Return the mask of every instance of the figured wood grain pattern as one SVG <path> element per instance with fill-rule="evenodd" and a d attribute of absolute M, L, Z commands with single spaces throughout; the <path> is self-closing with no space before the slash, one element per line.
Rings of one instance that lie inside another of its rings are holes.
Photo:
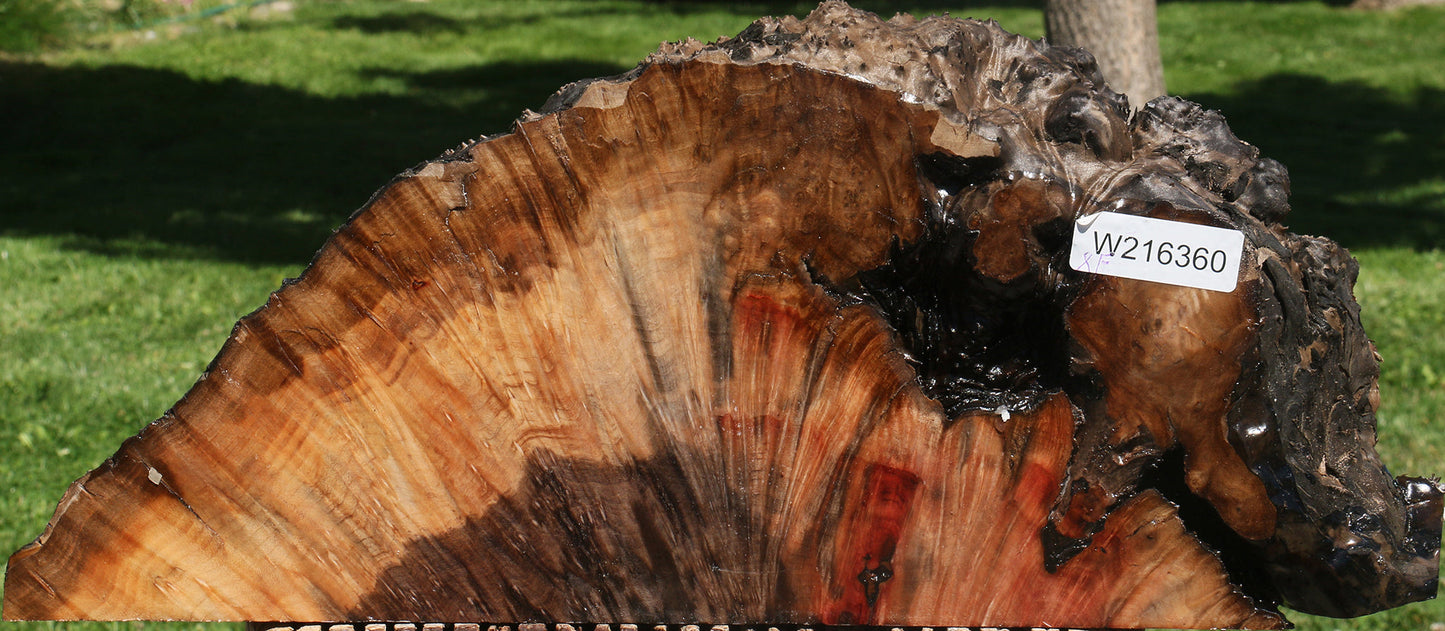
<path fill-rule="evenodd" d="M 306 272 L 240 323 L 208 371 L 176 406 L 68 491 L 44 535 L 10 558 L 3 609 L 6 619 L 387 620 L 1136 627 L 1282 627 L 1277 601 L 1344 615 L 1432 594 L 1439 544 L 1440 488 L 1428 480 L 1391 480 L 1372 453 L 1374 358 L 1349 292 L 1349 258 L 1333 244 L 1284 232 L 1284 170 L 1232 136 L 1217 116 L 1180 101 L 1160 101 L 1136 117 L 1072 53 L 1006 34 L 995 25 L 950 19 L 881 19 L 829 2 L 807 19 L 762 20 L 729 42 L 669 44 L 628 75 L 569 86 L 507 134 L 469 143 L 392 181 L 328 241 Z M 1248 237 L 1240 290 L 1229 294 L 1080 274 L 1065 265 L 1071 220 L 1103 209 L 1240 229 Z"/>

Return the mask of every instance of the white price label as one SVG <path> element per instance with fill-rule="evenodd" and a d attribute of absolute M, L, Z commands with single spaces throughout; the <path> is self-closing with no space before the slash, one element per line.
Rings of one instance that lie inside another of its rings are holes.
<path fill-rule="evenodd" d="M 1237 284 L 1244 239 L 1240 231 L 1110 212 L 1101 212 L 1080 218 L 1075 225 L 1070 256 L 1070 268 L 1079 271 L 1226 292 L 1232 292 Z"/>

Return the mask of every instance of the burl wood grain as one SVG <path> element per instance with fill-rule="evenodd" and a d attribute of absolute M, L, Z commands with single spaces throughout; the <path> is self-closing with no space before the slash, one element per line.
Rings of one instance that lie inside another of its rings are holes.
<path fill-rule="evenodd" d="M 240 322 L 214 362 L 184 399 L 67 492 L 45 534 L 10 558 L 3 609 L 6 619 L 130 619 L 564 622 L 1282 628 L 1279 599 L 1343 613 L 1398 604 L 1433 589 L 1441 494 L 1433 482 L 1390 479 L 1363 439 L 1296 440 L 1316 427 L 1372 427 L 1373 358 L 1346 284 L 1319 281 L 1349 266 L 1336 246 L 1283 231 L 1283 169 L 1233 137 L 1219 119 L 1181 100 L 1157 103 L 1132 120 L 1083 55 L 1005 34 L 996 25 L 949 19 L 885 21 L 830 2 L 806 19 L 762 20 L 732 41 L 668 45 L 628 75 L 569 86 L 506 134 L 467 144 L 394 180 L 335 233 L 302 276 Z M 1229 294 L 1093 276 L 1066 269 L 1072 220 L 1105 209 L 1241 229 L 1248 238 L 1240 290 Z M 1316 578 L 1341 527 L 1357 534 L 1354 566 Z M 1349 473 L 1328 497 L 1307 479 L 1318 457 Z M 1289 394 L 1290 380 L 1311 380 L 1319 387 Z"/>

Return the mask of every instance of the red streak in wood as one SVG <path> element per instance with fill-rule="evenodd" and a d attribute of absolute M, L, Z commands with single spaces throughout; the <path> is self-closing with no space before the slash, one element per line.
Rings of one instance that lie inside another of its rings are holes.
<path fill-rule="evenodd" d="M 876 608 L 884 583 L 891 579 L 893 574 L 892 560 L 920 480 L 914 472 L 874 463 L 866 469 L 863 494 L 847 522 L 848 527 L 840 534 L 847 542 L 842 558 L 843 562 L 835 571 L 835 584 L 843 582 L 843 596 L 828 608 L 825 622 L 832 624 L 877 624 Z"/>
<path fill-rule="evenodd" d="M 783 304 L 773 295 L 757 292 L 747 292 L 736 300 L 734 317 L 743 330 L 756 330 L 768 327 L 777 328 L 781 325 L 793 329 L 802 318 L 802 314 L 796 306 Z"/>
<path fill-rule="evenodd" d="M 1033 462 L 1024 462 L 1017 478 L 1013 494 L 1016 509 L 1033 511 L 1041 509 L 1046 511 L 1057 496 L 1062 471 Z"/>
<path fill-rule="evenodd" d="M 739 436 L 754 432 L 759 424 L 761 419 L 757 417 L 737 416 L 730 414 L 725 414 L 717 417 L 717 423 L 720 430 L 726 435 L 735 435 Z"/>
<path fill-rule="evenodd" d="M 772 454 L 777 448 L 787 424 L 784 420 L 774 415 L 744 416 L 725 414 L 716 417 L 716 423 L 722 438 L 731 449 L 739 449 L 749 445 L 756 447 L 756 451 L 751 453 Z"/>

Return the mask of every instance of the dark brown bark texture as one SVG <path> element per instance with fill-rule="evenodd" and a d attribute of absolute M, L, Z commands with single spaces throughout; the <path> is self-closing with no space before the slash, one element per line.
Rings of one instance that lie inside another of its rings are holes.
<path fill-rule="evenodd" d="M 1139 108 L 1152 99 L 1167 94 L 1159 45 L 1155 0 L 1048 0 L 1045 4 L 1045 23 L 1047 40 L 1054 45 L 1081 48 L 1092 54 L 1103 76 L 1114 89 L 1126 95 L 1134 108 Z"/>
<path fill-rule="evenodd" d="M 214 362 L 181 402 L 67 491 L 44 534 L 9 559 L 3 605 L 6 619 L 426 620 L 431 621 L 1280 628 L 1278 604 L 1345 617 L 1428 598 L 1435 592 L 1442 507 L 1438 482 L 1390 476 L 1374 451 L 1377 359 L 1352 296 L 1356 263 L 1332 241 L 1288 233 L 1286 170 L 1233 136 L 1221 116 L 1179 99 L 1161 98 L 1134 115 L 1083 53 L 1010 35 L 991 22 L 900 16 L 890 21 L 828 1 L 807 18 L 761 19 L 730 41 L 669 43 L 627 75 L 570 84 L 508 133 L 468 143 L 395 179 L 340 228 L 301 277 L 240 322 Z M 1074 221 L 1104 210 L 1240 230 L 1247 240 L 1237 289 L 1221 292 L 1075 272 L 1067 264 Z"/>

